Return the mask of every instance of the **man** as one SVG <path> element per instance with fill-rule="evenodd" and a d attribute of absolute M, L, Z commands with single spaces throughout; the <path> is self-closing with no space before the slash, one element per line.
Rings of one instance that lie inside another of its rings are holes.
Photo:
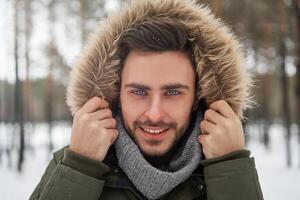
<path fill-rule="evenodd" d="M 250 151 L 246 151 L 241 121 L 243 110 L 248 104 L 249 77 L 242 67 L 242 55 L 237 42 L 229 31 L 211 15 L 207 8 L 200 7 L 189 1 L 175 0 L 151 0 L 146 1 L 134 1 L 120 13 L 102 22 L 84 50 L 72 73 L 66 101 L 74 115 L 70 146 L 56 152 L 45 173 L 30 199 L 85 199 L 89 200 L 106 199 L 173 199 L 244 200 L 259 200 L 263 199 L 253 158 L 249 158 Z"/>

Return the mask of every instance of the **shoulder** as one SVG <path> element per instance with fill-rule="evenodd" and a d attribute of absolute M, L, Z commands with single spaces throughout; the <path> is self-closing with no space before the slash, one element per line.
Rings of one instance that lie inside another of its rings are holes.
<path fill-rule="evenodd" d="M 53 159 L 57 165 L 57 163 L 58 163 L 63 159 L 64 155 L 64 150 L 70 146 L 68 145 L 58 150 L 53 153 Z"/>

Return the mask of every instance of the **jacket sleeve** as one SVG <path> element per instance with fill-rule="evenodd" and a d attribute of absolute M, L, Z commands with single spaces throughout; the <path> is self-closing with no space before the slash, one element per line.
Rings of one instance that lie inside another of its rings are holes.
<path fill-rule="evenodd" d="M 204 173 L 206 186 L 207 196 L 207 200 L 231 200 L 235 199 L 242 200 L 263 200 L 263 196 L 260 185 L 255 165 L 254 158 L 250 158 L 250 151 L 244 150 L 239 150 L 220 157 L 206 160 L 202 161 L 202 165 L 204 166 Z"/>
<path fill-rule="evenodd" d="M 98 164 L 91 160 L 87 162 L 88 158 L 77 156 L 71 153 L 67 149 L 63 149 L 53 154 L 55 155 L 47 167 L 45 172 L 41 179 L 41 180 L 30 197 L 30 200 L 59 200 L 72 199 L 99 200 L 105 181 L 100 179 L 103 175 L 109 170 L 109 167 L 102 163 Z M 85 165 L 91 168 L 90 170 L 86 170 Z M 97 164 L 97 173 L 92 168 L 96 169 Z M 95 177 L 91 176 L 94 175 Z"/>

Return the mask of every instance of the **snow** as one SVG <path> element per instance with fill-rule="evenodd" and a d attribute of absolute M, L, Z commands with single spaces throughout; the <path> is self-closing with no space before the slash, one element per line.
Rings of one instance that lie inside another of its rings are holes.
<path fill-rule="evenodd" d="M 47 124 L 40 124 L 36 126 L 35 131 L 30 137 L 31 143 L 34 148 L 34 151 L 26 150 L 24 168 L 22 173 L 18 173 L 16 169 L 16 165 L 14 164 L 12 169 L 8 167 L 8 161 L 6 155 L 2 155 L 2 161 L 0 164 L 0 186 L 1 200 L 20 200 L 29 199 L 30 194 L 32 193 L 35 187 L 38 183 L 48 163 L 51 158 L 47 147 L 49 139 L 49 136 L 47 132 L 48 128 Z M 67 144 L 70 139 L 70 126 L 64 123 L 60 123 L 55 125 L 52 131 L 52 137 L 54 145 L 54 152 Z M 0 143 L 3 148 L 4 141 L 1 141 L 5 132 L 4 131 L 3 125 L 0 124 Z M 13 152 L 12 157 L 14 163 L 16 163 L 17 157 L 16 152 Z"/>
<path fill-rule="evenodd" d="M 264 199 L 269 200 L 280 200 L 284 199 L 291 200 L 300 200 L 300 154 L 299 139 L 296 132 L 296 127 L 294 124 L 291 129 L 292 131 L 291 143 L 292 151 L 292 166 L 289 168 L 286 167 L 286 162 L 284 136 L 284 130 L 282 126 L 278 124 L 271 125 L 270 132 L 271 143 L 269 151 L 267 150 L 261 145 L 254 141 L 250 141 L 248 147 L 251 151 L 252 156 L 255 158 L 257 171 L 259 176 L 260 182 L 264 196 Z M 250 133 L 257 137 L 258 137 L 258 133 L 253 132 Z"/>
<path fill-rule="evenodd" d="M 262 145 L 258 143 L 259 134 L 255 126 L 249 128 L 249 132 L 251 135 L 251 139 L 247 146 L 247 148 L 251 150 L 251 154 L 255 157 L 256 165 L 259 176 L 260 182 L 264 196 L 264 199 L 271 200 L 280 200 L 284 199 L 291 200 L 300 200 L 300 179 L 299 154 L 300 150 L 298 142 L 299 140 L 297 136 L 296 131 L 292 131 L 292 138 L 291 142 L 292 148 L 292 166 L 286 169 L 285 159 L 284 128 L 278 124 L 273 124 L 270 129 L 270 136 L 271 142 L 270 149 L 266 150 Z M 47 133 L 47 124 L 40 124 L 36 126 L 35 131 L 30 137 L 31 144 L 35 149 L 35 151 L 27 151 L 25 155 L 26 157 L 26 161 L 24 165 L 24 169 L 22 173 L 17 173 L 15 164 L 11 170 L 8 166 L 7 155 L 2 155 L 0 166 L 0 182 L 1 200 L 19 200 L 28 199 L 41 177 L 50 158 L 47 148 L 49 137 Z M 67 124 L 61 123 L 54 126 L 52 138 L 55 145 L 54 147 L 54 151 L 66 145 L 70 138 L 70 126 Z M 5 128 L 0 123 L 0 143 L 2 147 L 6 143 L 1 139 L 5 138 L 3 131 Z M 12 155 L 14 164 L 17 158 L 16 154 Z"/>

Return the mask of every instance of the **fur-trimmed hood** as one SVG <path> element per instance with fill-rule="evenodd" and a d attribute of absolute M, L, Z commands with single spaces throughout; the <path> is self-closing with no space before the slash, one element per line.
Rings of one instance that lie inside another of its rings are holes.
<path fill-rule="evenodd" d="M 245 71 L 243 59 L 244 59 L 244 54 L 237 40 L 230 30 L 211 14 L 211 11 L 206 7 L 197 4 L 189 0 L 132 0 L 129 4 L 122 8 L 120 12 L 105 19 L 100 22 L 95 32 L 91 35 L 82 52 L 77 60 L 71 73 L 70 80 L 67 90 L 67 103 L 70 108 L 72 115 L 82 107 L 84 103 L 94 96 L 104 97 L 110 103 L 118 101 L 119 95 L 119 90 L 118 86 L 119 78 L 118 73 L 120 66 L 120 60 L 116 55 L 118 41 L 122 33 L 146 19 L 152 17 L 169 17 L 175 20 L 183 26 L 187 33 L 188 39 L 191 41 L 196 63 L 196 70 L 199 82 L 199 86 L 197 94 L 198 99 L 204 99 L 208 105 L 214 101 L 222 99 L 227 101 L 238 116 L 243 117 L 243 112 L 251 103 L 249 92 L 251 81 L 249 74 Z"/>

